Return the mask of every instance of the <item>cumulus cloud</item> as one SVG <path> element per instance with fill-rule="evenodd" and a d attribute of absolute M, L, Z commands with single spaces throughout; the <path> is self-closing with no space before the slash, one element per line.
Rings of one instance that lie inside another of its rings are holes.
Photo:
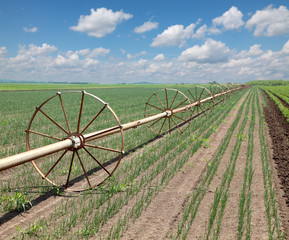
<path fill-rule="evenodd" d="M 164 54 L 159 54 L 152 59 L 155 61 L 163 61 L 165 58 Z"/>
<path fill-rule="evenodd" d="M 91 14 L 89 15 L 81 15 L 78 21 L 78 25 L 70 27 L 70 29 L 76 31 L 80 32 L 84 32 L 91 36 L 99 38 L 103 37 L 108 34 L 113 32 L 115 30 L 117 25 L 122 22 L 122 21 L 132 19 L 133 15 L 123 12 L 122 10 L 120 11 L 113 12 L 112 10 L 104 8 L 99 8 L 95 10 L 91 8 Z"/>
<path fill-rule="evenodd" d="M 237 7 L 233 6 L 221 16 L 216 18 L 212 21 L 214 25 L 219 25 L 223 26 L 225 30 L 232 30 L 237 29 L 244 25 L 244 23 L 242 19 L 243 15 L 241 11 L 237 9 Z"/>
<path fill-rule="evenodd" d="M 286 54 L 289 54 L 289 39 L 284 45 L 282 49 L 282 52 Z M 0 53 L 0 55 L 1 55 L 1 54 Z"/>
<path fill-rule="evenodd" d="M 201 46 L 196 45 L 192 47 L 187 49 L 181 53 L 179 60 L 188 62 L 207 63 L 212 63 L 223 62 L 227 61 L 230 50 L 225 44 L 219 41 L 216 41 L 212 39 L 207 39 L 205 43 Z"/>
<path fill-rule="evenodd" d="M 140 34 L 146 32 L 150 31 L 157 28 L 158 27 L 158 23 L 156 22 L 146 21 L 148 22 L 146 22 L 140 26 L 139 26 L 134 29 L 135 32 Z"/>
<path fill-rule="evenodd" d="M 8 51 L 6 47 L 4 46 L 2 47 L 0 47 L 0 57 L 5 57 L 8 53 Z"/>
<path fill-rule="evenodd" d="M 179 47 L 183 46 L 187 39 L 191 38 L 193 35 L 196 24 L 193 23 L 186 27 L 186 28 L 182 25 L 173 25 L 169 27 L 155 38 L 154 39 L 151 45 L 152 47 L 156 47 L 175 46 L 179 46 Z"/>
<path fill-rule="evenodd" d="M 208 29 L 206 24 L 205 24 L 201 26 L 192 37 L 195 38 L 204 38 L 206 34 Z"/>
<path fill-rule="evenodd" d="M 110 53 L 110 49 L 105 49 L 107 48 L 98 47 L 100 48 L 96 48 L 91 51 L 88 55 L 88 57 L 92 58 L 96 58 L 100 56 L 104 56 Z"/>
<path fill-rule="evenodd" d="M 275 8 L 274 9 L 272 5 L 270 5 L 263 10 L 259 10 L 247 21 L 246 26 L 247 29 L 251 30 L 255 28 L 254 32 L 254 36 L 258 37 L 263 36 L 267 36 L 269 37 L 281 35 L 288 33 L 289 33 L 289 11 L 286 6 L 280 6 L 279 8 Z"/>
<path fill-rule="evenodd" d="M 105 48 L 85 49 L 63 52 L 55 47 L 48 44 L 21 46 L 16 57 L 9 57 L 5 46 L 0 47 L 0 78 L 7 79 L 23 80 L 56 81 L 67 81 L 69 82 L 78 81 L 106 83 L 119 83 L 123 82 L 132 83 L 136 81 L 144 81 L 156 79 L 158 83 L 194 82 L 203 83 L 211 81 L 225 82 L 234 81 L 247 81 L 253 79 L 289 79 L 289 71 L 288 67 L 289 55 L 289 41 L 285 42 L 279 51 L 263 50 L 261 44 L 255 44 L 242 51 L 231 50 L 222 42 L 211 39 L 207 39 L 203 44 L 194 46 L 184 51 L 180 55 L 178 59 L 167 57 L 163 53 L 144 59 L 135 57 L 145 53 L 144 51 L 136 54 L 129 59 L 111 58 L 109 61 L 97 59 L 98 56 L 103 56 L 109 54 L 110 50 Z"/>
<path fill-rule="evenodd" d="M 261 48 L 260 50 L 261 44 L 254 44 L 254 45 L 250 47 L 249 51 L 243 50 L 239 53 L 234 56 L 237 58 L 245 58 L 255 56 L 261 55 L 263 52 L 263 51 Z"/>
<path fill-rule="evenodd" d="M 26 48 L 26 45 L 20 45 L 19 48 L 19 52 L 18 50 L 19 55 L 29 55 L 33 56 L 44 55 L 48 55 L 55 51 L 57 51 L 57 49 L 56 47 L 52 45 L 52 46 L 46 43 L 43 43 L 42 46 L 38 46 L 33 44 L 29 44 L 28 48 Z"/>
<path fill-rule="evenodd" d="M 126 57 L 127 57 L 128 60 L 136 58 L 140 56 L 146 55 L 148 53 L 145 51 L 143 51 L 134 55 L 132 55 L 128 53 Z"/>
<path fill-rule="evenodd" d="M 29 28 L 28 27 L 24 27 L 23 30 L 26 32 L 34 33 L 38 31 L 38 28 L 37 27 L 33 27 Z"/>

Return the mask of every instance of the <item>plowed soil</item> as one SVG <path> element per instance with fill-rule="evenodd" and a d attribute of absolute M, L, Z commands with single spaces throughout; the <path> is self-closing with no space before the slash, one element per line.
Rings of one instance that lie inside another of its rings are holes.
<path fill-rule="evenodd" d="M 283 209 L 282 214 L 284 218 L 284 224 L 288 233 L 289 227 L 289 219 L 288 215 L 289 211 L 289 163 L 289 125 L 279 110 L 277 106 L 270 98 L 266 93 L 266 95 L 268 106 L 264 108 L 264 112 L 266 121 L 268 125 L 270 138 L 272 141 L 272 158 L 274 162 L 272 163 L 276 170 L 278 177 L 279 189 L 278 189 L 280 197 L 280 205 Z M 284 106 L 287 103 L 283 102 Z M 288 104 L 287 107 L 289 108 Z"/>

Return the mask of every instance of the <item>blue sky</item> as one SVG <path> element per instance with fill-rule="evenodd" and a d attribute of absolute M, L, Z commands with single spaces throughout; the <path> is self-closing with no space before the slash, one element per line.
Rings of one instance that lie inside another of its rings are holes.
<path fill-rule="evenodd" d="M 284 0 L 250 0 L 224 0 L 214 1 L 204 0 L 200 1 L 186 0 L 171 1 L 157 0 L 136 1 L 128 0 L 84 0 L 80 1 L 72 0 L 52 1 L 40 0 L 0 0 L 0 79 L 31 81 L 53 81 L 115 83 L 131 83 L 143 81 L 159 83 L 203 83 L 211 81 L 226 82 L 243 82 L 259 79 L 289 79 L 289 3 Z"/>

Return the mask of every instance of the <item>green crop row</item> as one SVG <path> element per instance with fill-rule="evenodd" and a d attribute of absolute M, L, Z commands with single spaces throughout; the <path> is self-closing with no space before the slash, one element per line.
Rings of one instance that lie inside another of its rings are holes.
<path fill-rule="evenodd" d="M 269 96 L 275 103 L 278 107 L 282 114 L 285 118 L 288 123 L 289 121 L 289 109 L 285 107 L 282 103 L 278 98 L 279 97 L 277 97 L 269 91 L 267 90 L 266 92 Z"/>
<path fill-rule="evenodd" d="M 240 194 L 239 201 L 239 208 L 238 231 L 238 239 L 242 239 L 244 233 L 246 230 L 246 239 L 250 239 L 251 235 L 251 201 L 252 193 L 251 188 L 253 177 L 253 173 L 254 171 L 252 165 L 253 160 L 254 144 L 254 138 L 255 120 L 256 116 L 255 113 L 255 109 L 257 93 L 256 88 L 253 89 L 253 100 L 251 106 L 251 113 L 250 118 L 251 120 L 248 135 L 248 139 L 246 159 L 246 163 L 243 181 L 243 186 Z M 246 223 L 244 222 L 246 218 Z M 245 223 L 245 228 L 244 226 Z"/>
<path fill-rule="evenodd" d="M 265 190 L 264 195 L 264 200 L 267 217 L 268 235 L 269 239 L 285 239 L 285 233 L 281 230 L 280 226 L 281 222 L 280 218 L 278 214 L 278 207 L 276 202 L 276 198 L 273 183 L 272 174 L 272 170 L 270 166 L 268 152 L 268 147 L 265 139 L 264 132 L 264 121 L 261 104 L 257 97 L 257 106 L 259 122 L 259 135 L 261 150 L 261 156 L 263 176 L 263 181 Z M 261 94 L 263 98 L 264 98 L 262 91 Z"/>
<path fill-rule="evenodd" d="M 206 172 L 202 178 L 201 182 L 192 195 L 191 199 L 184 208 L 182 219 L 178 225 L 178 229 L 176 238 L 179 239 L 182 234 L 182 239 L 186 238 L 191 226 L 194 219 L 198 211 L 199 206 L 206 193 L 211 182 L 217 171 L 218 167 L 225 152 L 229 144 L 231 138 L 241 118 L 245 104 L 248 100 L 249 94 L 245 100 L 242 104 L 234 121 L 227 133 L 218 150 L 214 157 L 207 166 Z"/>
<path fill-rule="evenodd" d="M 245 109 L 244 117 L 242 122 L 237 133 L 237 137 L 232 154 L 231 155 L 230 160 L 222 177 L 221 183 L 219 187 L 217 187 L 215 192 L 213 205 L 212 203 L 211 208 L 211 213 L 209 219 L 209 223 L 207 232 L 206 239 L 215 238 L 213 239 L 218 239 L 220 233 L 222 220 L 227 202 L 228 197 L 230 190 L 230 185 L 235 172 L 236 163 L 238 158 L 241 146 L 244 139 L 244 132 L 248 119 L 249 107 L 252 100 L 252 95 L 250 91 L 249 99 L 246 104 Z M 216 225 L 213 230 L 214 225 L 214 221 L 216 221 Z"/>

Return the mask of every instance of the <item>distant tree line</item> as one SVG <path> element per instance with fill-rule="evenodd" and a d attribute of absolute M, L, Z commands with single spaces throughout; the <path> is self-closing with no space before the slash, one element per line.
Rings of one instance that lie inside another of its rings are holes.
<path fill-rule="evenodd" d="M 250 81 L 245 84 L 250 85 L 257 86 L 255 85 L 262 86 L 276 86 L 285 85 L 289 85 L 289 81 L 287 80 L 257 80 L 253 81 Z"/>

